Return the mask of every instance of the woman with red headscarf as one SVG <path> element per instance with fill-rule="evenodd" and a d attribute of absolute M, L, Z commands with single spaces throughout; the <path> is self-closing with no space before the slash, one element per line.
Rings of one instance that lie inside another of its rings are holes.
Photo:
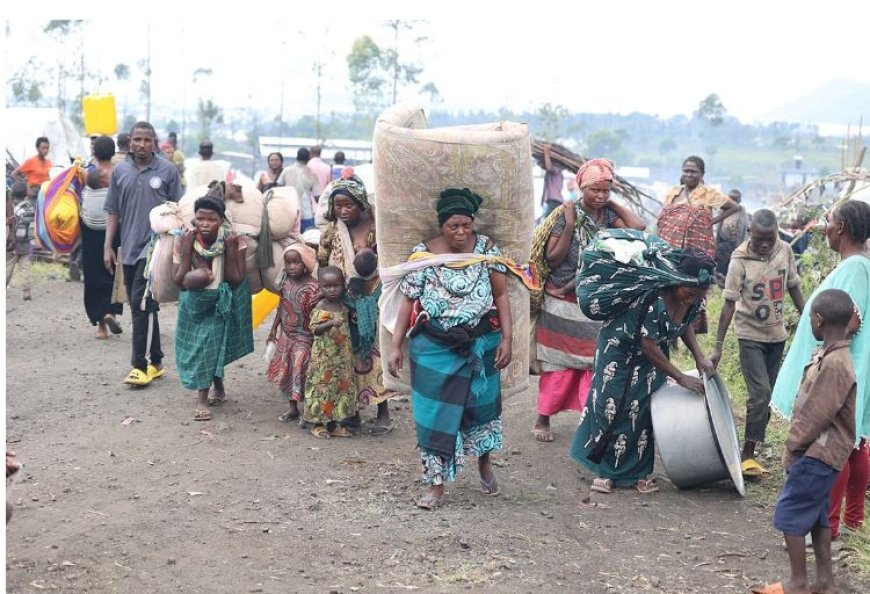
<path fill-rule="evenodd" d="M 550 271 L 544 286 L 544 298 L 536 329 L 537 357 L 541 365 L 537 420 L 532 431 L 538 441 L 551 442 L 553 438 L 549 417 L 565 410 L 582 411 L 591 382 L 592 366 L 600 323 L 585 318 L 577 304 L 575 292 L 575 281 L 581 252 L 599 229 L 625 227 L 642 230 L 646 227 L 645 221 L 626 207 L 610 199 L 614 165 L 607 159 L 596 158 L 585 162 L 577 172 L 576 179 L 581 198 L 577 201 L 564 204 L 556 209 L 543 224 L 551 227 L 545 250 L 545 262 Z"/>

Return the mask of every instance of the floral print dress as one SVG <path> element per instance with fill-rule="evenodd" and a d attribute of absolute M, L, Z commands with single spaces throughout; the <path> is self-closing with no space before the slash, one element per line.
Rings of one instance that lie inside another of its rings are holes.
<path fill-rule="evenodd" d="M 340 311 L 327 311 L 319 305 L 313 309 L 311 316 L 311 327 L 337 318 L 342 321 L 342 325 L 330 328 L 318 336 L 314 336 L 305 395 L 304 419 L 315 424 L 323 424 L 333 421 L 339 421 L 353 416 L 357 410 L 357 401 L 353 371 L 353 358 L 349 325 L 349 312 L 344 305 Z"/>

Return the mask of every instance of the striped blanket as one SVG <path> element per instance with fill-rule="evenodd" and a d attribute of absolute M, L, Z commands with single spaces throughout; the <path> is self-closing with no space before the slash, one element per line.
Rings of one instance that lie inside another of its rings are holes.
<path fill-rule="evenodd" d="M 42 185 L 37 199 L 36 228 L 36 242 L 38 246 L 50 250 L 56 254 L 68 255 L 72 252 L 79 238 L 80 231 L 79 222 L 81 195 L 84 185 L 84 170 L 77 160 L 71 167 Z"/>
<path fill-rule="evenodd" d="M 424 452 L 440 456 L 447 460 L 454 460 L 458 434 L 500 418 L 502 405 L 499 373 L 495 368 L 495 352 L 501 340 L 501 332 L 491 332 L 476 339 L 468 357 L 462 357 L 445 344 L 434 340 L 424 331 L 410 339 L 409 348 L 411 375 L 413 411 L 419 448 Z"/>
<path fill-rule="evenodd" d="M 226 365 L 254 351 L 251 312 L 252 299 L 247 279 L 238 287 L 232 290 L 227 282 L 222 282 L 216 290 L 180 291 L 175 340 L 176 366 L 181 382 L 186 388 L 198 390 L 208 389 L 215 377 L 223 378 Z"/>

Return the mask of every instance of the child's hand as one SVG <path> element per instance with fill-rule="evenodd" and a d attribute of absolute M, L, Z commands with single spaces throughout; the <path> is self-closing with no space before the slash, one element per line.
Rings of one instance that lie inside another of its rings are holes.
<path fill-rule="evenodd" d="M 276 342 L 277 338 L 277 330 L 273 329 L 269 334 L 267 338 L 267 342 Z"/>
<path fill-rule="evenodd" d="M 394 348 L 391 352 L 388 361 L 388 372 L 395 378 L 399 378 L 399 372 L 401 371 L 403 364 L 403 357 L 401 348 Z"/>

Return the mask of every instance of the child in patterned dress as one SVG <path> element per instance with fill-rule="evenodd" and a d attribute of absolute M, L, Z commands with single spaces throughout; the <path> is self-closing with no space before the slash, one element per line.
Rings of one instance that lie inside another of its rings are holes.
<path fill-rule="evenodd" d="M 345 280 L 342 271 L 338 267 L 328 266 L 320 268 L 318 278 L 324 299 L 313 309 L 311 316 L 311 330 L 314 335 L 309 373 L 305 391 L 304 420 L 315 424 L 310 433 L 320 438 L 337 437 L 350 437 L 351 433 L 337 422 L 356 415 L 357 399 L 353 374 L 353 357 L 349 321 L 349 310 L 343 302 L 345 291 Z"/>

